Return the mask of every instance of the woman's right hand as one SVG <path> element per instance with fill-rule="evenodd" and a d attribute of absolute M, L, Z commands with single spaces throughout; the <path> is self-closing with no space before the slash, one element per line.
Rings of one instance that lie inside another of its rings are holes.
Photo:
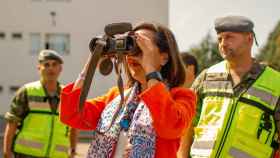
<path fill-rule="evenodd" d="M 136 36 L 136 41 L 138 45 L 142 51 L 142 57 L 141 64 L 146 74 L 150 73 L 151 72 L 159 70 L 161 66 L 160 63 L 161 56 L 160 55 L 160 51 L 153 39 L 154 34 L 152 31 L 144 30 L 139 30 L 135 32 Z"/>

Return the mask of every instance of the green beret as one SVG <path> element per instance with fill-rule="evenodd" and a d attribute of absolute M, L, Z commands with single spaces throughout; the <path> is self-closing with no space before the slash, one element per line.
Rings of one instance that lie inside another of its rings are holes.
<path fill-rule="evenodd" d="M 221 17 L 216 19 L 215 22 L 215 29 L 217 33 L 224 32 L 252 32 L 253 34 L 253 29 L 254 25 L 252 21 L 248 18 L 243 16 L 224 16 L 226 17 Z"/>
<path fill-rule="evenodd" d="M 45 50 L 40 51 L 38 58 L 38 61 L 41 62 L 48 60 L 54 60 L 58 61 L 62 64 L 63 63 L 63 59 L 62 58 L 56 51 L 47 49 Z"/>

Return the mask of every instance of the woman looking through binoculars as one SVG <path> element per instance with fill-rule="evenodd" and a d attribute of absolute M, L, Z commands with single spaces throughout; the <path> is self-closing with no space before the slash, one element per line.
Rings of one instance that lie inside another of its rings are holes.
<path fill-rule="evenodd" d="M 141 50 L 141 53 L 126 56 L 124 65 L 127 69 L 126 76 L 128 80 L 124 90 L 125 101 L 120 107 L 121 98 L 116 87 L 109 90 L 105 95 L 87 100 L 82 111 L 79 111 L 79 97 L 81 92 L 81 88 L 84 83 L 84 78 L 80 77 L 73 83 L 66 86 L 62 91 L 61 96 L 60 117 L 63 122 L 75 128 L 86 130 L 95 130 L 96 132 L 88 152 L 88 158 L 113 157 L 151 157 L 162 158 L 166 157 L 170 158 L 175 157 L 180 143 L 180 138 L 184 132 L 185 128 L 190 124 L 195 112 L 195 106 L 196 98 L 193 92 L 182 87 L 185 81 L 184 66 L 180 58 L 180 56 L 174 36 L 169 29 L 159 24 L 147 23 L 141 23 L 133 29 L 137 44 Z M 81 74 L 85 73 L 88 66 L 88 61 L 83 68 Z"/>

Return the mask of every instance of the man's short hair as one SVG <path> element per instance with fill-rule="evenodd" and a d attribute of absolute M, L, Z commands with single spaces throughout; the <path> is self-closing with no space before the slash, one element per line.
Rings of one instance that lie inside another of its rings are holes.
<path fill-rule="evenodd" d="M 181 55 L 182 59 L 186 66 L 193 65 L 194 65 L 195 73 L 196 76 L 198 72 L 198 64 L 197 60 L 194 56 L 187 52 L 182 52 Z"/>

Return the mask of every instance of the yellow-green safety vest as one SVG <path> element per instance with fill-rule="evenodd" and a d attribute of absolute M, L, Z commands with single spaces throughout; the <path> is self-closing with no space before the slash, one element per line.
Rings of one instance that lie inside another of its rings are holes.
<path fill-rule="evenodd" d="M 27 92 L 29 112 L 23 121 L 22 126 L 17 135 L 14 144 L 14 150 L 15 152 L 33 156 L 37 157 L 60 158 L 67 158 L 70 145 L 69 134 L 68 127 L 61 123 L 58 116 L 58 112 L 52 112 L 43 87 L 40 81 L 36 81 L 25 85 Z"/>
<path fill-rule="evenodd" d="M 195 129 L 195 137 L 191 149 L 192 158 L 264 158 L 269 158 L 272 156 L 274 148 L 272 147 L 277 135 L 276 125 L 275 124 L 273 115 L 280 95 L 280 73 L 268 67 L 267 66 L 264 70 L 252 84 L 238 96 L 233 96 L 233 89 L 231 81 L 227 80 L 228 74 L 225 61 L 212 66 L 207 70 L 202 92 L 204 96 L 202 102 L 202 109 L 199 121 L 197 126 Z"/>

